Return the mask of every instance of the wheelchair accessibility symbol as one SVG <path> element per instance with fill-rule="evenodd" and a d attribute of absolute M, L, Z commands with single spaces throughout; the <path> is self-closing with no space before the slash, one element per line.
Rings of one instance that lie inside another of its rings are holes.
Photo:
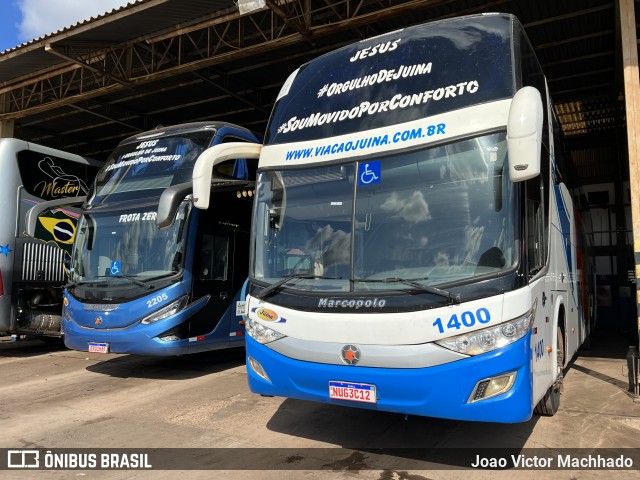
<path fill-rule="evenodd" d="M 378 160 L 359 164 L 358 179 L 358 185 L 368 185 L 378 183 L 380 183 L 381 179 L 380 161 Z"/>
<path fill-rule="evenodd" d="M 112 261 L 111 263 L 110 270 L 110 274 L 113 275 L 120 275 L 121 269 L 121 262 L 117 261 Z"/>

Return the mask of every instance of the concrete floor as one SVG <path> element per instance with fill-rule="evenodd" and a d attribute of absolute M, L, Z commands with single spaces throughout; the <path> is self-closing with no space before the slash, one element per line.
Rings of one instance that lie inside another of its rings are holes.
<path fill-rule="evenodd" d="M 420 417 L 412 417 L 277 398 L 262 398 L 247 391 L 243 350 L 226 351 L 176 358 L 89 354 L 49 346 L 38 340 L 18 342 L 0 341 L 0 367 L 4 373 L 0 391 L 0 448 L 23 449 L 59 449 L 154 448 L 183 448 L 179 450 L 152 451 L 155 459 L 167 468 L 178 466 L 198 465 L 201 470 L 105 471 L 1 471 L 2 478 L 64 478 L 79 477 L 112 479 L 177 478 L 281 479 L 286 478 L 357 478 L 387 480 L 516 478 L 607 479 L 640 478 L 640 402 L 628 393 L 625 335 L 601 332 L 591 351 L 580 353 L 567 370 L 560 410 L 554 417 L 534 417 L 527 423 L 511 425 L 461 422 Z M 574 448 L 576 455 L 626 456 L 634 460 L 634 469 L 604 471 L 575 468 L 560 470 L 536 469 L 496 471 L 470 469 L 466 457 L 489 447 L 492 455 L 524 454 L 530 462 L 534 456 L 553 456 Z"/>

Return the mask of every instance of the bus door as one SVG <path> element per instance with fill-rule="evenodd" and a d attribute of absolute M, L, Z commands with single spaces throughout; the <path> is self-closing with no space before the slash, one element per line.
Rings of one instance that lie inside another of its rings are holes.
<path fill-rule="evenodd" d="M 222 347 L 229 345 L 229 329 L 230 316 L 235 314 L 235 306 L 231 309 L 234 294 L 233 285 L 233 257 L 234 251 L 233 232 L 229 230 L 218 227 L 211 222 L 206 221 L 206 216 L 202 215 L 198 228 L 198 237 L 196 241 L 196 251 L 193 269 L 193 297 L 194 301 L 205 296 L 211 295 L 207 305 L 192 317 L 189 324 L 190 352 L 199 351 L 198 344 L 210 346 L 213 342 Z"/>

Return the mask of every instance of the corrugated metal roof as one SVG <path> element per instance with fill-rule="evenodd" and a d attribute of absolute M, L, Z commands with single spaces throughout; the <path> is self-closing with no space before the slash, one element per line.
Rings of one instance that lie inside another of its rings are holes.
<path fill-rule="evenodd" d="M 39 42 L 48 40 L 61 34 L 77 29 L 82 26 L 91 24 L 101 19 L 127 9 L 135 4 L 146 3 L 151 0 L 132 0 L 124 4 L 120 7 L 111 10 L 90 18 L 62 28 L 58 30 L 40 37 L 33 39 L 16 46 L 0 52 L 0 58 L 4 55 L 24 48 Z"/>
<path fill-rule="evenodd" d="M 61 45 L 95 45 L 116 46 L 150 34 L 170 29 L 193 20 L 215 15 L 219 15 L 230 9 L 236 10 L 233 0 L 133 0 L 126 5 L 67 27 L 0 53 L 0 85 L 25 75 L 63 65 L 68 62 L 45 51 L 46 44 Z"/>

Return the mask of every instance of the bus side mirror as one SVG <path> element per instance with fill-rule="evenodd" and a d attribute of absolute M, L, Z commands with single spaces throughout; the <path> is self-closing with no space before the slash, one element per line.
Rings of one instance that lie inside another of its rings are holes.
<path fill-rule="evenodd" d="M 543 111 L 542 99 L 538 90 L 533 87 L 523 87 L 513 97 L 508 116 L 507 133 L 509 176 L 512 182 L 519 182 L 533 178 L 539 175 L 541 171 L 541 149 L 542 145 Z"/>
<path fill-rule="evenodd" d="M 213 168 L 224 161 L 236 159 L 255 159 L 259 157 L 261 151 L 262 145 L 253 143 L 237 142 L 229 142 L 220 144 L 210 147 L 200 154 L 194 166 L 192 175 L 193 187 L 193 199 L 195 207 L 201 209 L 208 209 L 209 205 Z"/>
<path fill-rule="evenodd" d="M 160 199 L 156 219 L 156 224 L 158 228 L 162 228 L 170 226 L 173 222 L 178 208 L 187 195 L 192 194 L 192 182 L 186 182 L 180 184 L 174 185 L 165 189 L 162 193 Z"/>

